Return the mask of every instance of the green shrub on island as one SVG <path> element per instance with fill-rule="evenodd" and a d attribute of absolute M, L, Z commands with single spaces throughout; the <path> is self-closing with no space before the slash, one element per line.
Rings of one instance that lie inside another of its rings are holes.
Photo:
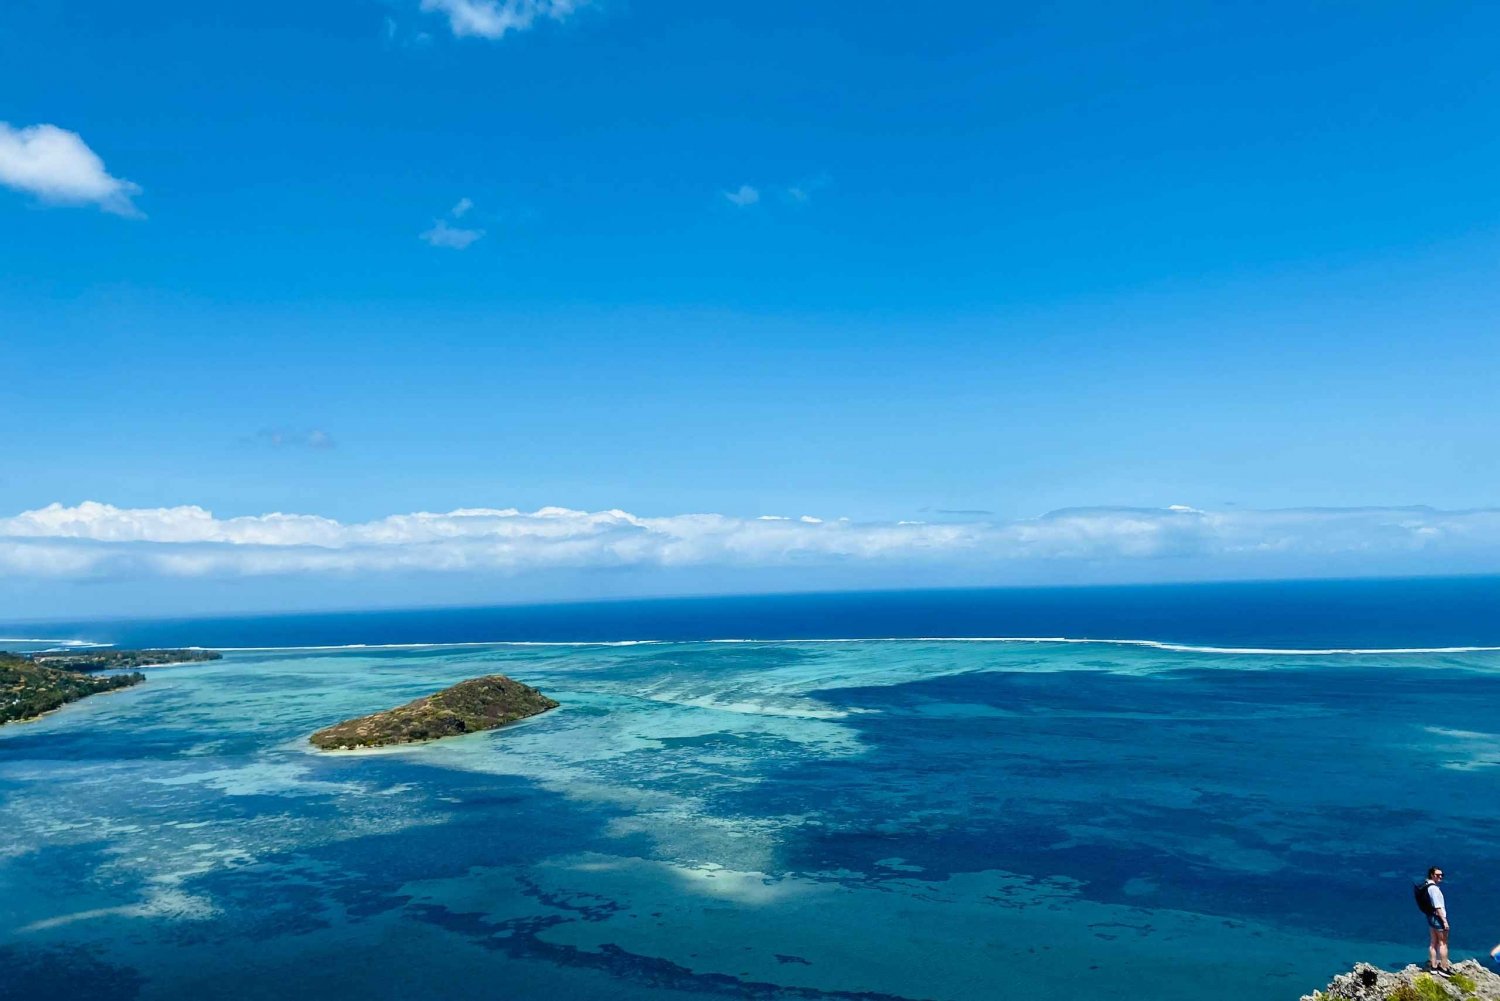
<path fill-rule="evenodd" d="M 1416 977 L 1412 983 L 1400 985 L 1391 995 L 1392 1001 L 1450 1001 L 1452 995 L 1432 977 L 1424 974 Z"/>

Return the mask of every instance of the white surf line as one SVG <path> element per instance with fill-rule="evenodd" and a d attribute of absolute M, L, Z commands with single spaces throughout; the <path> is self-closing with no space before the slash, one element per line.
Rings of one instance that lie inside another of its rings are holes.
<path fill-rule="evenodd" d="M 1223 647 L 1175 643 L 1155 640 L 1106 638 L 1098 639 L 1058 637 L 929 637 L 918 640 L 944 642 L 1050 643 L 1073 644 L 1098 644 L 1140 647 L 1173 652 L 1189 652 L 1219 654 L 1265 655 L 1387 655 L 1492 652 L 1500 651 L 1500 646 L 1461 646 L 1393 648 L 1277 648 Z"/>
<path fill-rule="evenodd" d="M 650 639 L 604 641 L 516 641 L 510 640 L 407 643 L 225 647 L 190 646 L 185 648 L 226 652 L 335 651 L 501 647 L 556 648 L 605 648 L 661 645 L 742 644 L 791 645 L 883 643 L 966 643 L 1104 645 L 1145 648 L 1170 652 L 1262 656 L 1410 655 L 1500 652 L 1500 646 L 1471 645 L 1466 646 L 1386 648 L 1301 648 L 1220 647 L 1140 639 L 1060 637 L 1032 637 L 892 636 L 888 637 L 827 638 L 725 638 L 672 640 Z"/>
<path fill-rule="evenodd" d="M 621 647 L 696 642 L 700 641 L 634 640 L 604 641 L 452 641 L 373 644 L 307 645 L 273 646 L 189 646 L 182 649 L 224 652 L 328 651 L 343 651 L 409 649 L 471 648 L 505 646 L 534 647 Z"/>
<path fill-rule="evenodd" d="M 1500 646 L 1462 646 L 1394 648 L 1277 648 L 1223 647 L 1187 644 L 1141 639 L 1059 637 L 1026 637 L 898 636 L 894 637 L 764 639 L 729 638 L 700 640 L 662 641 L 680 644 L 703 643 L 726 644 L 836 644 L 925 642 L 944 643 L 1047 644 L 1100 645 L 1130 646 L 1174 652 L 1257 655 L 1384 655 L 1489 652 L 1500 652 Z"/>

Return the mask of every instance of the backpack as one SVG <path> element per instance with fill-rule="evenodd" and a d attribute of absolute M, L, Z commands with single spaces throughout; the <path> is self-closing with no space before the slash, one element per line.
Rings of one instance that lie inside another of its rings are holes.
<path fill-rule="evenodd" d="M 1434 910 L 1428 890 L 1431 885 L 1431 881 L 1413 885 L 1413 892 L 1416 905 L 1426 915 L 1432 915 Z"/>

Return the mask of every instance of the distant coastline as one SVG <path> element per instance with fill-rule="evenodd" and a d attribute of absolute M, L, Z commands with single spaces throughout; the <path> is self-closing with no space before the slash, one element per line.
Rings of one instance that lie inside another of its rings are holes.
<path fill-rule="evenodd" d="M 0 718 L 0 727 L 22 726 L 42 721 L 49 717 L 61 712 L 82 698 L 66 701 L 54 707 L 32 715 L 9 719 Z M 87 694 L 84 698 L 95 698 L 123 692 L 136 685 L 130 684 L 101 689 Z M 4 711 L 0 711 L 2 717 Z"/>
<path fill-rule="evenodd" d="M 74 648 L 61 651 L 40 651 L 28 655 L 31 661 L 39 666 L 71 671 L 90 672 L 110 670 L 126 670 L 170 666 L 175 664 L 208 662 L 221 659 L 222 655 L 216 651 L 199 648 L 124 650 L 89 648 Z"/>
<path fill-rule="evenodd" d="M 171 650 L 120 650 L 80 653 L 75 651 L 23 654 L 0 651 L 0 725 L 38 719 L 81 699 L 138 685 L 146 680 L 145 674 L 131 668 L 164 666 L 171 663 L 198 662 L 219 659 L 219 654 L 211 651 Z"/>

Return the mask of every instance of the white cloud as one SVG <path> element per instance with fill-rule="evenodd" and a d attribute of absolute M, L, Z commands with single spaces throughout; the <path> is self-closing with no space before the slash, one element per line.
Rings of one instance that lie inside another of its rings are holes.
<path fill-rule="evenodd" d="M 275 448 L 305 448 L 317 450 L 333 449 L 336 444 L 331 435 L 324 429 L 312 429 L 266 428 L 257 432 L 253 441 Z"/>
<path fill-rule="evenodd" d="M 1188 509 L 1074 509 L 1027 520 L 956 523 L 818 521 L 777 517 L 741 518 L 712 513 L 643 518 L 620 510 L 589 512 L 553 507 L 532 511 L 480 508 L 405 514 L 349 525 L 321 516 L 277 513 L 223 519 L 198 506 L 130 510 L 89 501 L 70 508 L 56 504 L 0 520 L 0 568 L 13 573 L 68 578 L 110 575 L 235 576 L 336 572 L 506 572 L 555 568 L 666 567 L 945 566 L 1002 570 L 1006 564 L 1042 561 L 1130 564 L 1145 561 L 1237 561 L 1250 568 L 1289 556 L 1313 565 L 1335 557 L 1369 561 L 1484 556 L 1500 564 L 1500 510 L 1442 511 L 1425 508 L 1391 508 L 1213 512 Z"/>
<path fill-rule="evenodd" d="M 446 14 L 453 35 L 460 37 L 480 37 L 497 40 L 512 31 L 524 31 L 530 29 L 538 19 L 563 20 L 583 5 L 584 0 L 422 0 L 420 7 L 422 11 Z"/>
<path fill-rule="evenodd" d="M 485 231 L 481 229 L 469 229 L 452 226 L 445 220 L 440 219 L 435 221 L 432 227 L 420 234 L 420 238 L 432 246 L 460 250 L 465 249 L 484 236 Z"/>
<path fill-rule="evenodd" d="M 18 128 L 0 121 L 0 183 L 31 194 L 47 202 L 72 205 L 94 205 L 105 211 L 128 217 L 138 217 L 142 215 L 130 199 L 142 190 L 132 182 L 111 176 L 106 170 L 103 161 L 76 133 L 47 124 Z"/>
<path fill-rule="evenodd" d="M 485 230 L 474 228 L 463 228 L 451 225 L 446 220 L 437 219 L 431 228 L 420 234 L 420 238 L 432 246 L 459 250 L 463 250 L 485 235 Z M 463 196 L 448 213 L 454 219 L 462 218 L 475 206 L 471 199 Z"/>
<path fill-rule="evenodd" d="M 760 200 L 760 193 L 758 189 L 745 183 L 736 190 L 723 192 L 724 198 L 737 207 L 744 208 L 754 205 Z"/>
<path fill-rule="evenodd" d="M 763 198 L 774 197 L 785 203 L 796 205 L 805 205 L 812 200 L 816 192 L 825 187 L 830 183 L 826 175 L 821 174 L 793 184 L 782 186 L 771 186 L 763 188 L 748 184 L 742 184 L 736 189 L 722 191 L 723 197 L 732 204 L 740 208 L 747 208 L 761 202 Z"/>

